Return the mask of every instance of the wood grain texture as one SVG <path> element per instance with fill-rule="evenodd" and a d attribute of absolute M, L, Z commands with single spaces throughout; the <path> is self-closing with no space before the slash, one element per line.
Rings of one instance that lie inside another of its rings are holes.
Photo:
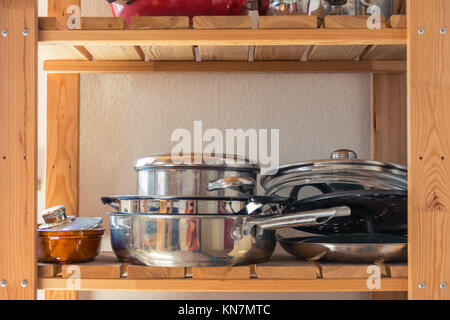
<path fill-rule="evenodd" d="M 393 28 L 406 28 L 407 20 L 407 16 L 405 15 L 394 15 L 388 20 L 387 25 L 388 27 Z"/>
<path fill-rule="evenodd" d="M 119 279 L 121 276 L 121 263 L 117 261 L 117 259 L 113 253 L 106 254 L 104 253 L 99 256 L 93 261 L 84 263 L 72 264 L 61 264 L 61 274 L 62 278 L 67 278 L 71 277 L 74 273 L 72 266 L 76 266 L 78 268 L 81 279 Z"/>
<path fill-rule="evenodd" d="M 38 263 L 38 277 L 41 278 L 52 278 L 58 275 L 61 271 L 61 265 L 57 264 L 47 263 Z"/>
<path fill-rule="evenodd" d="M 368 292 L 407 291 L 407 279 L 397 279 L 381 278 L 381 290 L 372 290 L 367 288 L 366 279 L 316 279 L 312 280 L 284 279 L 249 279 L 245 280 L 189 279 L 84 279 L 80 280 L 80 290 L 85 290 L 89 291 L 98 290 L 121 290 L 144 291 L 185 292 Z M 48 279 L 44 278 L 39 280 L 39 289 L 67 289 L 67 279 L 55 278 Z"/>
<path fill-rule="evenodd" d="M 78 215 L 79 135 L 79 84 L 80 78 L 79 74 L 67 75 L 62 74 L 57 77 L 48 74 L 47 81 L 47 136 L 46 181 L 46 206 L 50 207 L 57 203 L 66 205 L 66 209 L 70 209 L 73 215 Z M 81 0 L 48 0 L 48 16 L 57 18 L 65 27 L 68 14 L 67 7 L 71 5 L 81 6 Z M 45 300 L 75 300 L 79 297 L 76 291 L 53 291 L 45 290 Z M 88 60 L 85 54 L 74 47 L 68 46 L 68 50 L 80 56 L 79 60 Z M 52 88 L 56 90 L 53 96 Z M 63 143 L 69 143 L 65 147 Z"/>
<path fill-rule="evenodd" d="M 312 29 L 317 28 L 318 25 L 317 16 L 311 15 L 313 16 L 301 15 L 295 15 L 291 16 L 260 16 L 258 21 L 258 25 L 259 29 Z"/>
<path fill-rule="evenodd" d="M 216 72 L 235 73 L 244 72 L 248 73 L 275 72 L 291 73 L 312 72 L 378 72 L 387 73 L 391 72 L 396 73 L 406 71 L 406 61 L 310 61 L 306 62 L 294 61 L 277 61 L 235 62 L 216 61 L 200 62 L 168 62 L 118 61 L 44 61 L 44 71 L 55 72 L 96 73 L 116 73 L 177 72 Z"/>
<path fill-rule="evenodd" d="M 113 46 L 91 45 L 83 46 L 92 56 L 93 60 L 145 60 L 145 56 L 142 50 L 139 46 Z M 84 30 L 118 30 L 125 29 L 125 22 L 122 18 L 100 17 L 83 17 L 81 20 L 81 28 Z"/>
<path fill-rule="evenodd" d="M 235 267 L 192 267 L 192 278 L 195 279 L 250 279 L 250 266 L 239 266 Z"/>
<path fill-rule="evenodd" d="M 446 35 L 440 34 L 439 29 L 450 21 L 450 2 L 446 0 L 423 1 L 419 0 L 409 0 L 408 5 L 408 28 L 409 32 L 408 55 L 408 153 L 409 175 L 408 205 L 409 265 L 409 299 L 450 299 L 450 291 L 447 287 L 450 282 L 450 163 L 450 109 L 448 104 L 450 100 L 450 66 L 448 56 L 450 49 L 450 39 L 447 31 Z M 422 27 L 426 32 L 421 36 L 416 31 Z M 446 289 L 440 289 L 440 283 L 447 283 Z M 419 283 L 425 283 L 423 290 L 418 287 Z"/>
<path fill-rule="evenodd" d="M 326 15 L 324 21 L 324 27 L 328 29 L 367 29 L 367 21 L 370 16 L 364 15 L 358 15 L 354 16 L 348 15 Z M 381 28 L 386 28 L 385 17 L 382 15 L 380 20 L 381 24 Z"/>
<path fill-rule="evenodd" d="M 204 30 L 233 29 L 252 29 L 252 20 L 250 16 L 199 16 L 193 18 L 193 28 L 199 30 Z M 249 57 L 249 46 L 198 46 L 201 61 L 212 61 L 216 60 L 225 61 L 248 61 Z"/>
<path fill-rule="evenodd" d="M 252 18 L 249 16 L 194 16 L 193 19 L 193 25 L 194 29 L 203 29 L 207 30 L 224 29 L 252 29 Z"/>
<path fill-rule="evenodd" d="M 406 60 L 407 52 L 406 45 L 379 45 L 377 46 L 371 46 L 370 49 L 363 53 L 360 60 Z"/>
<path fill-rule="evenodd" d="M 45 293 L 45 300 L 77 300 L 78 298 L 78 292 L 76 291 L 62 290 L 46 290 Z M 67 281 L 65 280 L 64 280 L 62 281 Z"/>
<path fill-rule="evenodd" d="M 408 276 L 408 268 L 407 264 L 397 263 L 393 263 L 391 264 L 386 264 L 389 276 L 393 278 L 407 278 Z"/>
<path fill-rule="evenodd" d="M 334 46 L 328 45 L 322 46 L 314 46 L 310 51 L 308 55 L 308 61 L 320 61 L 324 60 L 331 61 L 350 61 L 355 60 L 363 53 L 367 46 L 363 45 L 348 45 L 344 46 L 338 45 Z"/>
<path fill-rule="evenodd" d="M 193 46 L 166 46 L 154 45 L 152 46 L 142 46 L 142 49 L 149 61 L 193 61 L 195 58 Z M 190 29 L 189 19 L 188 17 L 176 16 L 172 16 L 166 17 L 162 16 L 160 17 L 132 17 L 130 25 L 130 29 L 147 30 L 170 29 Z"/>
<path fill-rule="evenodd" d="M 60 46 L 50 45 L 48 46 L 41 46 L 39 52 L 39 57 L 43 59 L 54 60 L 92 60 L 93 58 L 91 54 L 87 51 L 85 47 L 81 46 L 76 46 L 64 45 Z M 55 17 L 39 17 L 39 30 L 66 30 L 65 24 L 59 19 Z"/>
<path fill-rule="evenodd" d="M 370 275 L 367 271 L 370 265 L 358 264 L 345 264 L 325 263 L 319 262 L 321 273 L 323 279 L 362 279 L 366 280 Z"/>
<path fill-rule="evenodd" d="M 123 18 L 117 17 L 81 17 L 81 30 L 118 30 L 125 29 L 125 22 Z"/>
<path fill-rule="evenodd" d="M 0 174 L 0 277 L 8 282 L 6 287 L 0 287 L 0 300 L 31 299 L 36 298 L 37 275 L 37 265 L 35 248 L 36 240 L 37 144 L 37 25 L 37 12 L 36 1 L 30 0 L 17 1 L 7 0 L 0 0 L 0 25 L 7 28 L 9 33 L 7 37 L 0 37 Z M 27 37 L 22 36 L 23 29 L 28 29 L 29 33 Z M 23 279 L 29 283 L 25 288 L 20 285 Z"/>
<path fill-rule="evenodd" d="M 259 18 L 259 29 L 298 29 L 317 28 L 317 16 L 268 16 Z M 296 61 L 300 61 L 307 50 L 309 46 L 256 46 L 254 52 L 254 60 L 278 61 L 280 60 L 284 61 L 289 60 Z"/>
<path fill-rule="evenodd" d="M 130 279 L 181 279 L 185 277 L 185 268 L 177 267 L 156 267 L 150 266 L 128 265 L 128 274 L 127 278 Z"/>
<path fill-rule="evenodd" d="M 189 29 L 190 25 L 189 21 L 189 17 L 179 16 L 144 16 L 140 17 L 131 17 L 131 21 L 128 29 L 148 30 L 157 29 Z"/>
<path fill-rule="evenodd" d="M 275 256 L 269 261 L 265 263 L 259 264 L 256 267 L 256 275 L 258 279 L 316 279 L 319 271 L 316 266 L 307 261 L 299 260 L 291 256 L 279 255 L 280 256 Z"/>
<path fill-rule="evenodd" d="M 372 115 L 371 138 L 371 159 L 380 161 L 406 165 L 407 155 L 407 128 L 406 105 L 406 73 L 393 74 L 373 73 L 371 80 L 371 111 Z"/>
<path fill-rule="evenodd" d="M 221 29 L 207 30 L 203 29 L 189 30 L 180 29 L 166 30 L 47 30 L 39 30 L 39 40 L 41 45 L 52 44 L 85 45 L 87 44 L 108 45 L 210 45 L 217 46 L 276 45 L 375 45 L 406 44 L 407 34 L 406 29 L 397 29 L 387 28 L 379 30 L 357 29 L 325 29 L 261 29 L 257 30 L 245 29 Z"/>
<path fill-rule="evenodd" d="M 47 140 L 46 193 L 46 207 L 51 207 L 57 205 L 65 205 L 68 215 L 78 215 L 79 159 L 79 75 L 73 74 L 49 74 L 47 78 Z"/>

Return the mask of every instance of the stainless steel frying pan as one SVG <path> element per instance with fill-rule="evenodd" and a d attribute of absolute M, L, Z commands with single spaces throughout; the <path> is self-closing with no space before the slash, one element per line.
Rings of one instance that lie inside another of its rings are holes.
<path fill-rule="evenodd" d="M 328 236 L 320 236 L 297 238 L 284 238 L 277 234 L 277 239 L 282 247 L 289 253 L 299 258 L 314 260 L 319 260 L 342 263 L 364 263 L 387 262 L 403 262 L 407 260 L 407 241 L 406 237 L 395 236 L 384 234 L 367 233 L 365 234 L 339 234 Z"/>

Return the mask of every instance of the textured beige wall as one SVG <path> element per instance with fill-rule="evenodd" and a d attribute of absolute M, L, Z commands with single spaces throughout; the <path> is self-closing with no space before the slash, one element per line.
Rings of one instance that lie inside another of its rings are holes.
<path fill-rule="evenodd" d="M 361 158 L 368 158 L 370 147 L 370 79 L 368 74 L 263 74 L 259 75 L 213 74 L 171 74 L 123 75 L 81 75 L 81 133 L 80 216 L 104 216 L 107 209 L 100 202 L 100 196 L 116 194 L 131 194 L 136 192 L 136 177 L 133 171 L 133 164 L 136 159 L 154 153 L 169 152 L 174 144 L 170 142 L 171 132 L 177 128 L 193 129 L 193 120 L 202 120 L 204 128 L 280 128 L 280 160 L 282 164 L 328 157 L 332 150 L 343 147 L 354 149 Z M 367 294 L 211 294 L 127 293 L 99 292 L 82 294 L 80 298 L 91 299 L 169 299 L 173 298 L 212 299 L 246 298 L 251 299 L 293 299 L 368 298 Z M 40 72 L 39 99 L 39 176 L 45 186 L 46 85 L 44 73 Z M 92 16 L 110 14 L 105 0 L 82 1 L 83 15 Z M 39 211 L 43 209 L 45 196 L 43 190 L 39 194 Z M 39 14 L 46 15 L 46 9 L 42 0 Z M 106 235 L 103 245 L 104 250 L 109 248 L 109 241 Z"/>

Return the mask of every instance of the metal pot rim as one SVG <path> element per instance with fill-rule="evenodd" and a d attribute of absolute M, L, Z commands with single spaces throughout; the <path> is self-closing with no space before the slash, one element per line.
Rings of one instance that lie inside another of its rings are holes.
<path fill-rule="evenodd" d="M 171 154 L 165 154 L 155 154 L 148 157 L 141 158 L 136 161 L 134 167 L 135 171 L 154 169 L 193 169 L 216 170 L 226 170 L 249 171 L 259 172 L 260 168 L 258 164 L 253 162 L 246 158 L 234 155 L 220 154 L 213 154 L 209 155 L 205 154 L 198 154 L 194 153 L 185 155 L 174 156 Z"/>

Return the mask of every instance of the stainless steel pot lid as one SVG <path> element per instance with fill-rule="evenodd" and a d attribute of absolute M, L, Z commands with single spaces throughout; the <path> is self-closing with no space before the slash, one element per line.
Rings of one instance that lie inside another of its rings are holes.
<path fill-rule="evenodd" d="M 304 185 L 317 185 L 321 184 L 329 187 L 328 192 L 353 190 L 358 189 L 397 190 L 407 190 L 407 171 L 406 167 L 394 164 L 368 160 L 360 160 L 356 158 L 356 153 L 350 150 L 341 149 L 332 153 L 331 159 L 305 162 L 283 166 L 277 170 L 265 176 L 261 180 L 261 185 L 265 190 L 267 195 L 271 195 L 288 196 L 280 192 L 296 187 L 300 187 Z"/>
<path fill-rule="evenodd" d="M 135 170 L 143 170 L 163 168 L 193 169 L 228 169 L 260 172 L 260 169 L 258 164 L 245 158 L 234 155 L 210 154 L 186 154 L 180 155 L 162 154 L 155 155 L 137 160 L 135 164 Z"/>

